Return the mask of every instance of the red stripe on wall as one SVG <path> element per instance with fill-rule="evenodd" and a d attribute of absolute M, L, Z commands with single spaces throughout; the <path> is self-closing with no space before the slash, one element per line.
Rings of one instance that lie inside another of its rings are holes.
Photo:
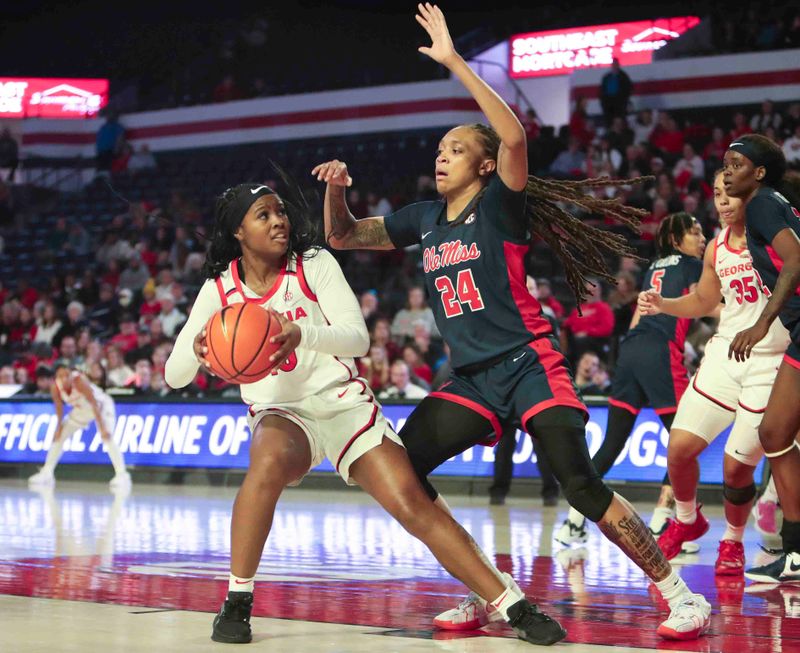
<path fill-rule="evenodd" d="M 800 84 L 800 70 L 784 70 L 786 71 L 759 72 L 670 79 L 633 81 L 635 95 L 651 95 L 684 92 L 698 92 L 747 87 Z M 599 82 L 588 86 L 580 86 L 572 89 L 572 95 L 594 99 L 599 98 Z"/>

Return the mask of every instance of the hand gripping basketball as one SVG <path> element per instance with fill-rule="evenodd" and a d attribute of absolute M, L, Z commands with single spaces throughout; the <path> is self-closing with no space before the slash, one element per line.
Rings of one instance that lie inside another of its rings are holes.
<path fill-rule="evenodd" d="M 270 344 L 279 348 L 271 355 L 269 359 L 273 364 L 269 371 L 271 371 L 285 362 L 300 343 L 301 339 L 301 332 L 298 326 L 270 308 L 269 311 L 273 321 L 277 320 L 281 330 L 277 335 L 272 336 L 269 340 Z"/>

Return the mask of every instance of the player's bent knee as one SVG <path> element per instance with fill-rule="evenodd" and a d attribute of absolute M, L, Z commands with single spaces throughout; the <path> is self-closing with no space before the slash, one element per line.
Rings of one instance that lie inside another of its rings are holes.
<path fill-rule="evenodd" d="M 593 522 L 598 522 L 607 511 L 613 499 L 614 494 L 600 477 L 572 476 L 563 487 L 565 497 L 570 505 Z"/>
<path fill-rule="evenodd" d="M 445 514 L 425 498 L 423 503 L 415 499 L 403 497 L 399 497 L 392 505 L 384 506 L 388 511 L 401 525 L 407 532 L 421 540 L 422 536 L 431 525 L 438 513 Z M 433 508 L 434 513 L 429 508 Z"/>
<path fill-rule="evenodd" d="M 743 505 L 752 501 L 755 497 L 757 491 L 754 482 L 744 487 L 732 487 L 724 483 L 723 486 L 723 496 L 728 502 L 734 505 Z"/>
<path fill-rule="evenodd" d="M 276 485 L 282 487 L 300 477 L 307 470 L 294 455 L 286 451 L 269 451 L 250 458 L 250 464 L 247 472 L 251 479 L 263 485 L 268 486 Z"/>
<path fill-rule="evenodd" d="M 781 429 L 762 421 L 758 429 L 759 440 L 764 450 L 767 455 L 783 450 L 791 446 L 794 441 L 795 433 L 784 433 Z"/>

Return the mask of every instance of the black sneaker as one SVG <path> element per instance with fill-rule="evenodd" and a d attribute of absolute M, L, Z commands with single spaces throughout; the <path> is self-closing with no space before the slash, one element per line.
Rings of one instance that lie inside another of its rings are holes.
<path fill-rule="evenodd" d="M 785 553 L 776 560 L 769 564 L 747 570 L 744 575 L 747 579 L 763 583 L 779 583 L 800 582 L 800 553 L 796 552 Z"/>
<path fill-rule="evenodd" d="M 555 620 L 541 612 L 536 605 L 530 603 L 526 599 L 522 599 L 508 608 L 508 622 L 520 639 L 536 645 L 551 645 L 565 638 L 567 634 L 566 630 Z"/>
<path fill-rule="evenodd" d="M 211 639 L 217 642 L 226 643 L 248 643 L 252 641 L 252 636 L 250 622 L 251 613 L 253 602 L 253 594 L 249 592 L 236 592 L 230 591 L 219 612 L 214 619 Z"/>

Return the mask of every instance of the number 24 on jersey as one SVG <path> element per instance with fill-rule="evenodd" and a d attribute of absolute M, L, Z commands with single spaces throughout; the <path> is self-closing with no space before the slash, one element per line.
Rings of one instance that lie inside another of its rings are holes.
<path fill-rule="evenodd" d="M 456 317 L 464 314 L 464 305 L 472 312 L 482 311 L 485 307 L 480 291 L 475 283 L 471 268 L 459 270 L 456 280 L 455 287 L 450 277 L 444 275 L 436 278 L 434 284 L 439 292 L 446 318 Z"/>

